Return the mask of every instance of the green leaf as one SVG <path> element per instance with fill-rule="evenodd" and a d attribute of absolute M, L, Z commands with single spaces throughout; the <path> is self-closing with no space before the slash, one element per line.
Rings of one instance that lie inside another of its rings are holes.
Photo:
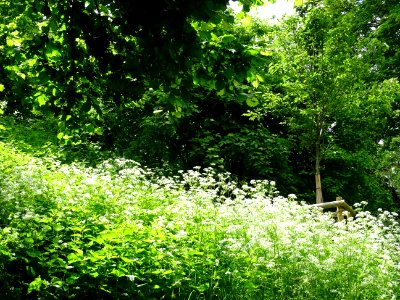
<path fill-rule="evenodd" d="M 252 22 L 252 18 L 250 16 L 246 15 L 245 17 L 241 19 L 241 22 L 243 26 L 247 27 L 251 26 Z M 245 5 L 243 10 L 246 11 L 245 7 Z M 247 9 L 249 9 L 248 7 Z"/>
<path fill-rule="evenodd" d="M 40 107 L 41 106 L 42 106 L 46 104 L 47 100 L 46 96 L 42 94 L 41 94 L 37 97 L 37 101 Z"/>
<path fill-rule="evenodd" d="M 226 35 L 222 36 L 222 42 L 225 44 L 232 42 L 234 39 L 235 41 L 235 36 L 230 34 L 228 35 Z"/>
<path fill-rule="evenodd" d="M 74 253 L 70 253 L 67 257 L 68 261 L 68 264 L 73 264 L 75 262 L 81 261 L 81 257 L 80 257 Z"/>
<path fill-rule="evenodd" d="M 3 84 L 0 84 L 0 92 L 4 91 L 5 87 Z"/>
<path fill-rule="evenodd" d="M 259 82 L 260 81 L 256 80 L 251 83 L 254 88 L 258 88 L 259 84 Z"/>
<path fill-rule="evenodd" d="M 248 97 L 246 100 L 246 104 L 251 107 L 254 107 L 258 105 L 259 103 L 258 99 L 254 97 Z"/>
<path fill-rule="evenodd" d="M 211 40 L 211 34 L 210 32 L 206 32 L 203 31 L 199 32 L 199 35 L 202 40 Z"/>
<path fill-rule="evenodd" d="M 30 293 L 33 291 L 40 291 L 40 289 L 42 285 L 45 281 L 40 278 L 40 276 L 36 278 L 29 284 L 27 293 L 29 294 Z"/>
<path fill-rule="evenodd" d="M 256 75 L 256 79 L 257 78 L 259 82 L 264 82 L 264 78 L 262 76 L 258 75 Z"/>
<path fill-rule="evenodd" d="M 202 284 L 200 286 L 196 287 L 198 291 L 202 293 L 209 289 L 209 283 L 206 283 Z"/>
<path fill-rule="evenodd" d="M 103 129 L 101 127 L 97 127 L 96 129 L 95 127 L 94 133 L 98 135 L 103 135 Z"/>
<path fill-rule="evenodd" d="M 113 269 L 111 272 L 111 274 L 113 274 L 117 276 L 118 277 L 126 276 L 125 275 L 125 273 L 117 269 Z"/>
<path fill-rule="evenodd" d="M 17 47 L 21 46 L 23 39 L 18 38 L 14 37 L 9 37 L 11 38 L 7 38 L 6 41 L 7 46 L 12 47 Z"/>
<path fill-rule="evenodd" d="M 40 251 L 34 250 L 28 250 L 27 253 L 30 257 L 39 257 L 41 253 Z"/>
<path fill-rule="evenodd" d="M 121 259 L 126 263 L 131 264 L 129 263 L 135 262 L 133 260 L 122 256 L 121 255 Z"/>
<path fill-rule="evenodd" d="M 217 92 L 218 97 L 219 96 L 222 96 L 226 94 L 226 92 L 225 88 Z"/>
<path fill-rule="evenodd" d="M 54 60 L 58 60 L 58 59 L 61 55 L 60 51 L 58 49 L 54 48 L 51 46 L 49 46 L 46 51 L 46 55 L 48 59 Z"/>
<path fill-rule="evenodd" d="M 256 49 L 250 49 L 252 48 L 247 49 L 243 52 L 252 56 L 256 56 L 257 55 L 261 52 L 260 51 Z"/>
<path fill-rule="evenodd" d="M 261 51 L 260 54 L 264 56 L 272 56 L 273 52 L 272 51 L 264 50 L 266 51 Z"/>
<path fill-rule="evenodd" d="M 78 248 L 73 248 L 74 251 L 78 253 L 77 254 L 80 256 L 83 256 L 83 250 L 82 250 Z"/>

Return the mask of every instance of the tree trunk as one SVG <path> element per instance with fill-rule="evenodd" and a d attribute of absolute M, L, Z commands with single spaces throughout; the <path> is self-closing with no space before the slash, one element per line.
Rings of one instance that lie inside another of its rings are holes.
<path fill-rule="evenodd" d="M 318 141 L 316 144 L 316 153 L 315 170 L 315 174 L 316 194 L 316 203 L 321 203 L 323 202 L 322 189 L 321 179 L 320 172 L 320 159 L 321 161 L 320 152 L 320 144 Z"/>

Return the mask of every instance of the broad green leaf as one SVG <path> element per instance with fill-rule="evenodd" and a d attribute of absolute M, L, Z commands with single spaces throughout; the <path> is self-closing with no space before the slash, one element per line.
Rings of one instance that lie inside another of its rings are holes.
<path fill-rule="evenodd" d="M 201 31 L 199 34 L 200 38 L 203 40 L 211 40 L 211 33 L 207 31 Z"/>
<path fill-rule="evenodd" d="M 17 47 L 21 46 L 21 45 L 23 41 L 23 39 L 15 37 L 7 37 L 6 42 L 7 46 L 12 47 Z"/>
<path fill-rule="evenodd" d="M 259 50 L 255 49 L 247 49 L 244 51 L 247 55 L 248 54 L 252 56 L 255 56 L 259 54 Z"/>
<path fill-rule="evenodd" d="M 271 51 L 266 51 L 268 50 L 264 51 L 261 51 L 260 54 L 264 56 L 270 56 L 274 53 Z"/>
<path fill-rule="evenodd" d="M 126 276 L 125 275 L 125 273 L 117 269 L 113 269 L 111 272 L 111 274 L 113 274 L 117 276 L 118 277 Z"/>
<path fill-rule="evenodd" d="M 248 97 L 246 100 L 246 104 L 251 107 L 254 107 L 258 105 L 259 103 L 258 99 L 254 97 Z"/>
<path fill-rule="evenodd" d="M 95 134 L 99 135 L 103 135 L 103 129 L 100 127 L 96 127 L 94 131 Z"/>
<path fill-rule="evenodd" d="M 257 78 L 259 82 L 264 82 L 264 78 L 262 76 L 258 75 L 256 75 L 256 79 Z"/>
<path fill-rule="evenodd" d="M 167 270 L 163 272 L 162 271 L 162 275 L 167 275 L 173 273 L 173 270 Z"/>
<path fill-rule="evenodd" d="M 80 256 L 83 256 L 83 250 L 82 250 L 78 248 L 73 248 L 74 251 L 78 253 L 77 254 Z"/>
<path fill-rule="evenodd" d="M 230 34 L 228 35 L 226 35 L 222 36 L 222 42 L 225 43 L 229 43 L 235 40 L 235 36 Z"/>
<path fill-rule="evenodd" d="M 38 59 L 29 59 L 25 62 L 31 67 L 32 67 L 36 64 L 37 60 Z"/>
<path fill-rule="evenodd" d="M 27 293 L 29 294 L 33 291 L 40 291 L 40 289 L 42 285 L 45 281 L 40 278 L 40 276 L 36 278 L 29 284 Z"/>
<path fill-rule="evenodd" d="M 0 92 L 4 91 L 5 87 L 3 84 L 0 84 Z"/>
<path fill-rule="evenodd" d="M 96 252 L 91 252 L 89 256 L 89 259 L 94 262 L 100 260 L 104 260 L 106 257 L 106 255 L 102 255 Z"/>
<path fill-rule="evenodd" d="M 224 87 L 223 89 L 217 92 L 218 97 L 219 96 L 222 96 L 226 94 L 226 91 Z"/>
<path fill-rule="evenodd" d="M 41 254 L 41 252 L 37 250 L 33 249 L 32 250 L 28 250 L 27 253 L 30 257 L 39 257 Z"/>
<path fill-rule="evenodd" d="M 40 94 L 37 98 L 37 103 L 38 101 L 39 106 L 42 106 L 46 104 L 47 100 L 46 96 L 44 94 Z"/>
<path fill-rule="evenodd" d="M 134 260 L 121 256 L 121 258 L 124 262 L 129 264 L 133 262 L 134 262 Z"/>
<path fill-rule="evenodd" d="M 81 257 L 77 255 L 74 253 L 70 253 L 71 254 L 68 254 L 67 258 L 68 260 L 68 264 L 71 264 L 78 261 L 81 261 Z"/>

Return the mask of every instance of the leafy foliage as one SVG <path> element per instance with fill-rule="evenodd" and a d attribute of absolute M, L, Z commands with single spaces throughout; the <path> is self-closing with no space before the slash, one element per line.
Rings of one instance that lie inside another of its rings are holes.
<path fill-rule="evenodd" d="M 285 298 L 292 299 L 335 297 L 342 298 L 389 298 L 398 296 L 398 224 L 393 213 L 385 212 L 376 217 L 367 212 L 359 212 L 358 217 L 345 223 L 334 223 L 330 217 L 296 202 L 293 194 L 287 199 L 279 196 L 274 187 L 274 182 L 256 181 L 240 186 L 231 180 L 228 174 L 216 173 L 211 169 L 195 169 L 173 177 L 158 177 L 152 171 L 141 167 L 133 161 L 116 159 L 105 161 L 95 169 L 83 168 L 76 164 L 63 166 L 53 160 L 35 159 L 11 149 L 8 145 L 1 143 L 1 209 L 0 277 L 4 283 L 0 288 L 2 298 L 88 299 L 92 298 L 109 299 L 135 298 L 140 299 L 187 299 L 191 297 L 245 299 Z"/>
<path fill-rule="evenodd" d="M 228 1 L 160 1 L 144 3 L 142 9 L 127 1 L 70 0 L 66 1 L 3 1 L 0 5 L 0 108 L 7 116 L 14 115 L 19 121 L 28 122 L 35 118 L 49 121 L 63 148 L 60 159 L 69 162 L 77 158 L 95 165 L 98 156 L 116 155 L 134 159 L 148 166 L 173 172 L 199 165 L 211 165 L 231 172 L 240 179 L 265 178 L 276 180 L 279 190 L 296 193 L 301 198 L 310 202 L 314 191 L 313 175 L 321 173 L 327 201 L 340 195 L 352 202 L 370 199 L 371 210 L 386 205 L 391 208 L 399 205 L 397 191 L 396 142 L 398 130 L 397 36 L 398 3 L 387 0 L 384 6 L 378 1 L 296 1 L 297 15 L 273 26 L 246 15 L 252 5 L 261 3 L 255 0 L 242 0 L 243 11 L 235 15 L 227 6 Z M 45 146 L 41 155 L 48 152 Z"/>

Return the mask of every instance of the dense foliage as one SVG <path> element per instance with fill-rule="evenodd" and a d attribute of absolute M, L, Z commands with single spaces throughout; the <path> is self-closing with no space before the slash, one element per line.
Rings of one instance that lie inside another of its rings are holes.
<path fill-rule="evenodd" d="M 296 1 L 296 13 L 272 24 L 248 14 L 252 5 L 262 4 L 260 0 L 240 0 L 242 11 L 234 13 L 227 0 L 158 0 L 150 2 L 89 0 L 2 0 L 0 9 L 0 299 L 395 299 L 400 297 L 400 228 L 396 211 L 400 211 L 399 103 L 400 98 L 399 3 L 394 0 L 318 0 Z M 340 195 L 358 211 L 357 217 L 336 223 L 331 214 L 309 207 L 308 203 L 334 200 Z"/>
<path fill-rule="evenodd" d="M 243 11 L 237 14 L 227 7 L 228 1 L 169 1 L 147 2 L 138 11 L 136 4 L 125 1 L 61 1 L 6 1 L 1 3 L 0 94 L 3 112 L 24 119 L 35 117 L 52 120 L 56 117 L 59 141 L 75 148 L 92 144 L 152 167 L 162 167 L 173 172 L 199 165 L 210 165 L 230 171 L 241 179 L 264 178 L 275 180 L 280 190 L 296 194 L 302 199 L 311 201 L 315 191 L 320 202 L 324 191 L 326 201 L 340 195 L 353 202 L 369 199 L 373 209 L 383 206 L 393 209 L 399 206 L 397 166 L 398 97 L 399 99 L 397 33 L 398 3 L 386 0 L 384 5 L 375 0 L 353 1 L 297 1 L 297 14 L 273 25 L 250 17 L 246 12 L 259 1 L 242 1 Z M 314 176 L 322 185 L 315 190 Z"/>
<path fill-rule="evenodd" d="M 229 171 L 240 179 L 262 178 L 276 181 L 280 190 L 311 202 L 316 192 L 317 201 L 330 200 L 340 195 L 352 203 L 368 199 L 372 210 L 382 206 L 392 209 L 399 208 L 397 157 L 399 78 L 398 67 L 397 33 L 398 4 L 394 1 L 365 0 L 361 1 L 298 1 L 296 14 L 273 25 L 245 14 L 257 1 L 243 1 L 243 11 L 234 15 L 227 1 L 168 1 L 148 2 L 138 10 L 134 2 L 93 0 L 89 1 L 72 0 L 63 2 L 53 1 L 3 1 L 0 5 L 0 87 L 1 107 L 5 114 L 16 116 L 20 119 L 39 118 L 58 124 L 57 135 L 61 142 L 75 149 L 99 147 L 103 150 L 172 172 L 198 165 L 209 165 Z M 315 189 L 314 178 L 323 184 Z"/>

